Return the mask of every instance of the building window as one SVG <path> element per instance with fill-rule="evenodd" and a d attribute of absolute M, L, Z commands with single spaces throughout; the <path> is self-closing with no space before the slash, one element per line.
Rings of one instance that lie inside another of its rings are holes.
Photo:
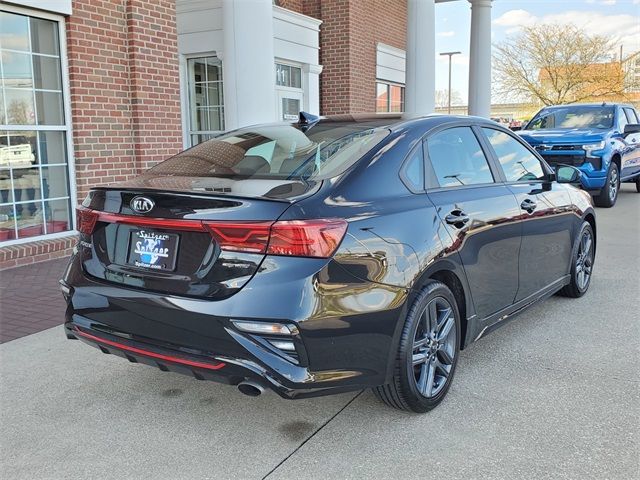
<path fill-rule="evenodd" d="M 376 113 L 395 112 L 404 112 L 404 106 L 405 86 L 383 82 L 377 82 L 376 87 Z"/>
<path fill-rule="evenodd" d="M 221 61 L 214 56 L 191 58 L 187 59 L 189 103 L 189 137 L 192 146 L 209 139 L 224 130 L 223 82 Z"/>
<path fill-rule="evenodd" d="M 301 82 L 302 74 L 302 68 L 278 63 L 276 63 L 276 85 L 280 87 L 302 88 Z"/>
<path fill-rule="evenodd" d="M 62 60 L 63 51 L 59 36 L 60 22 L 0 10 L 0 243 L 72 230 L 71 189 L 67 140 L 69 133 L 69 119 L 65 118 L 65 99 L 63 93 Z"/>
<path fill-rule="evenodd" d="M 281 121 L 290 122 L 298 121 L 299 113 L 302 109 L 304 97 L 304 92 L 302 86 L 302 67 L 276 62 L 276 94 L 278 105 L 278 117 Z"/>

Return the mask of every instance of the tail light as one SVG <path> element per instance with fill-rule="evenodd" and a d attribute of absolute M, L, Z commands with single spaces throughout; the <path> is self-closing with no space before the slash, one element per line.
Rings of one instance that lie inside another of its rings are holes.
<path fill-rule="evenodd" d="M 283 221 L 274 223 L 271 228 L 271 234 L 267 254 L 278 255 L 325 258 L 332 256 L 342 241 L 347 229 L 347 222 L 342 219 L 319 219 L 315 220 L 305 220 Z"/>
<path fill-rule="evenodd" d="M 344 237 L 347 227 L 347 222 L 342 219 L 316 219 L 314 220 L 303 220 L 267 222 L 241 223 L 213 222 L 206 221 L 202 223 L 223 250 L 260 253 L 266 253 L 271 255 L 328 258 L 334 253 Z"/>
<path fill-rule="evenodd" d="M 246 222 L 207 221 L 183 219 L 169 219 L 134 216 L 100 212 L 80 206 L 77 210 L 77 227 L 80 232 L 87 235 L 92 234 L 97 222 L 125 224 L 168 230 L 187 231 L 197 231 L 209 233 L 222 250 L 252 253 L 261 253 L 270 255 L 327 258 L 333 255 L 345 235 L 348 224 L 344 219 L 319 219 L 309 220 Z"/>
<path fill-rule="evenodd" d="M 270 229 L 273 222 L 248 222 L 244 223 L 218 222 L 203 221 L 202 224 L 223 250 L 257 253 L 265 253 L 269 240 Z"/>
<path fill-rule="evenodd" d="M 81 233 L 86 235 L 90 235 L 92 234 L 99 216 L 99 212 L 83 207 L 78 207 L 76 211 L 76 221 L 77 230 Z"/>

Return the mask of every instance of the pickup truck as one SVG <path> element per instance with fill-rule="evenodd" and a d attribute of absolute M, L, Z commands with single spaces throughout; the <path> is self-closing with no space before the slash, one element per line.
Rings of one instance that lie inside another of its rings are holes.
<path fill-rule="evenodd" d="M 635 182 L 637 190 L 640 194 L 640 116 L 633 106 L 626 104 L 598 103 L 600 104 L 575 104 L 544 107 L 517 133 L 544 157 L 552 167 L 563 164 L 577 167 L 582 173 L 580 180 L 582 187 L 594 196 L 594 203 L 602 208 L 615 206 L 621 182 Z"/>

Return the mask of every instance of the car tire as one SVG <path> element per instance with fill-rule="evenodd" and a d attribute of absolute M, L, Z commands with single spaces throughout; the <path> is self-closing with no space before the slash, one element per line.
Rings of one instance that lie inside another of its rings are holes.
<path fill-rule="evenodd" d="M 639 194 L 640 192 L 640 176 L 638 177 L 637 177 L 635 182 L 636 190 Z"/>
<path fill-rule="evenodd" d="M 430 281 L 421 290 L 406 316 L 396 356 L 392 381 L 388 384 L 373 388 L 376 396 L 387 405 L 398 409 L 421 413 L 427 412 L 440 404 L 446 395 L 453 379 L 458 358 L 461 334 L 460 316 L 454 295 L 446 285 L 437 281 Z"/>
<path fill-rule="evenodd" d="M 620 188 L 620 181 L 618 167 L 615 162 L 611 162 L 608 170 L 605 184 L 600 193 L 600 194 L 594 197 L 594 204 L 599 207 L 610 208 L 614 206 L 616 202 Z"/>
<path fill-rule="evenodd" d="M 592 276 L 595 257 L 595 237 L 591 226 L 588 221 L 584 221 L 575 240 L 572 257 L 571 274 L 571 282 L 560 290 L 560 295 L 572 298 L 578 298 L 584 295 L 588 290 Z"/>

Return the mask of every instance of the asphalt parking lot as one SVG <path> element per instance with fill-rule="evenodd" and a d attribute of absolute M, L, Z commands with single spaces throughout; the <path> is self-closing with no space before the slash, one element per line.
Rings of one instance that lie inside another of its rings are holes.
<path fill-rule="evenodd" d="M 370 392 L 288 402 L 270 393 L 254 399 L 240 395 L 235 388 L 195 380 L 101 354 L 83 344 L 66 340 L 59 326 L 0 345 L 1 401 L 1 479 L 85 479 L 102 478 L 169 479 L 412 478 L 483 479 L 556 478 L 579 479 L 640 479 L 640 319 L 637 308 L 640 297 L 640 196 L 632 185 L 624 185 L 615 209 L 598 209 L 598 249 L 594 276 L 589 293 L 577 301 L 553 296 L 463 352 L 452 389 L 443 404 L 429 414 L 417 415 L 394 411 L 380 404 Z"/>

